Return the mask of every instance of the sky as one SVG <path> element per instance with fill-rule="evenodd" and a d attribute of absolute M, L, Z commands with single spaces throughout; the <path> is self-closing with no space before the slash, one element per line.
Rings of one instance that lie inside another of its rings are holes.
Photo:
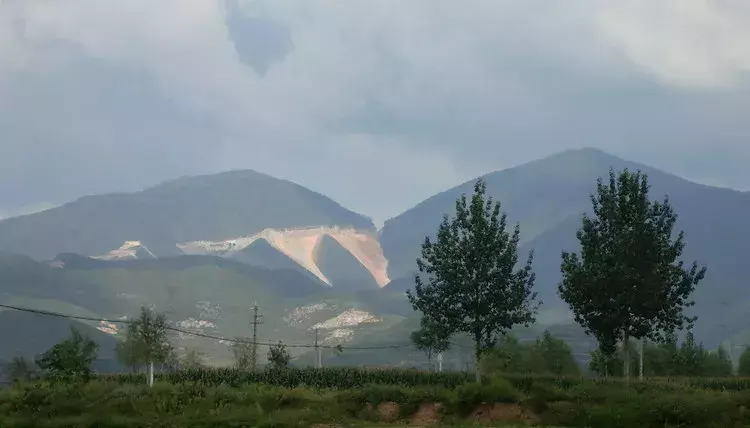
<path fill-rule="evenodd" d="M 750 190 L 750 99 L 750 2 L 743 0 L 565 0 L 235 0 L 0 0 L 0 217 L 33 211 L 91 194 L 141 189 L 171 178 L 236 169 L 253 169 L 300 183 L 382 223 L 433 194 L 477 176 L 573 148 L 594 147 L 707 184 Z"/>

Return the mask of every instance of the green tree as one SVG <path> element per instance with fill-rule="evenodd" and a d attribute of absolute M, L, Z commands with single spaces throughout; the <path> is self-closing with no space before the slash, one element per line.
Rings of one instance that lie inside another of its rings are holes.
<path fill-rule="evenodd" d="M 522 345 L 514 335 L 508 333 L 503 336 L 495 345 L 494 347 L 486 351 L 480 363 L 480 369 L 482 373 L 489 375 L 496 373 L 527 373 L 531 371 L 529 362 L 531 351 L 528 346 Z"/>
<path fill-rule="evenodd" d="M 248 338 L 239 337 L 235 337 L 235 341 L 232 345 L 232 349 L 235 362 L 235 366 L 238 370 L 245 371 L 250 370 L 252 366 L 253 346 Z"/>
<path fill-rule="evenodd" d="M 498 337 L 506 333 L 516 324 L 528 325 L 534 322 L 537 309 L 536 294 L 532 291 L 535 277 L 532 268 L 533 254 L 530 254 L 524 266 L 517 270 L 518 254 L 517 249 L 521 230 L 517 224 L 512 235 L 506 231 L 506 214 L 500 212 L 501 204 L 486 196 L 486 184 L 479 179 L 474 186 L 474 193 L 469 204 L 464 194 L 456 202 L 456 217 L 450 220 L 446 214 L 439 228 L 435 243 L 427 236 L 422 246 L 422 257 L 416 261 L 419 272 L 415 277 L 416 286 L 413 291 L 407 291 L 407 296 L 414 309 L 431 318 L 434 322 L 439 337 L 448 337 L 457 333 L 467 333 L 474 339 L 477 381 L 480 381 L 480 363 L 483 353 L 494 345 Z"/>
<path fill-rule="evenodd" d="M 561 339 L 554 337 L 549 331 L 545 331 L 542 337 L 538 338 L 532 349 L 532 353 L 537 355 L 543 366 L 535 371 L 545 373 L 556 375 L 577 375 L 580 371 L 578 366 L 575 360 L 570 346 Z"/>
<path fill-rule="evenodd" d="M 411 333 L 410 337 L 412 342 L 418 350 L 423 351 L 426 355 L 431 368 L 434 369 L 432 362 L 433 357 L 438 354 L 447 351 L 450 347 L 450 343 L 448 337 L 439 335 L 441 330 L 427 317 L 423 317 L 421 321 L 421 328 Z"/>
<path fill-rule="evenodd" d="M 704 278 L 706 267 L 699 268 L 695 261 L 688 270 L 679 259 L 685 246 L 683 231 L 673 240 L 672 233 L 677 217 L 666 196 L 662 202 L 651 202 L 648 197 L 649 188 L 647 177 L 640 172 L 632 173 L 626 169 L 617 176 L 610 170 L 608 186 L 598 179 L 596 195 L 591 195 L 594 216 L 583 215 L 582 228 L 576 233 L 581 246 L 580 255 L 563 251 L 561 267 L 563 279 L 558 288 L 559 294 L 570 306 L 578 323 L 598 339 L 604 353 L 612 353 L 616 344 L 621 341 L 627 353 L 630 349 L 630 339 L 647 339 L 657 342 L 663 341 L 667 334 L 691 325 L 696 319 L 683 315 L 683 309 L 694 304 L 688 300 L 695 287 Z M 624 376 L 628 379 L 630 372 L 630 357 L 625 357 Z"/>
<path fill-rule="evenodd" d="M 128 327 L 123 338 L 119 340 L 115 347 L 115 351 L 118 361 L 126 367 L 130 368 L 133 373 L 138 372 L 141 367 L 148 362 L 144 358 L 145 350 L 145 344 L 138 334 L 136 329 Z"/>
<path fill-rule="evenodd" d="M 270 347 L 268 354 L 268 359 L 273 369 L 281 369 L 286 368 L 289 364 L 291 357 L 287 350 L 285 345 L 279 340 L 279 343 Z"/>
<path fill-rule="evenodd" d="M 87 336 L 83 335 L 76 328 L 71 326 L 69 337 L 63 341 L 55 345 L 39 357 L 36 362 L 37 366 L 41 369 L 45 376 L 55 379 L 66 380 L 88 380 L 92 374 L 92 363 L 96 359 L 98 352 L 98 345 Z"/>
<path fill-rule="evenodd" d="M 656 365 L 653 371 L 655 375 L 662 376 L 674 376 L 679 375 L 682 370 L 679 353 L 679 349 L 677 345 L 677 338 L 675 334 L 671 333 L 666 336 L 665 340 L 656 347 L 656 358 L 650 359 L 650 365 Z"/>
<path fill-rule="evenodd" d="M 746 377 L 750 376 L 750 347 L 746 347 L 742 354 L 739 356 L 738 375 L 741 376 Z"/>
<path fill-rule="evenodd" d="M 168 363 L 173 356 L 174 352 L 168 336 L 169 326 L 165 314 L 156 314 L 151 310 L 142 306 L 139 317 L 128 326 L 128 330 L 126 337 L 131 338 L 140 346 L 136 360 L 141 361 L 148 364 L 148 382 L 149 386 L 153 386 L 154 378 L 154 363 Z"/>
<path fill-rule="evenodd" d="M 702 346 L 696 343 L 692 332 L 688 332 L 685 339 L 679 349 L 678 356 L 680 365 L 679 374 L 686 376 L 698 376 L 703 375 L 706 353 Z"/>
<path fill-rule="evenodd" d="M 37 368 L 33 362 L 28 360 L 22 356 L 14 356 L 9 363 L 8 361 L 4 366 L 2 372 L 7 379 L 13 382 L 23 382 L 31 380 L 36 376 Z"/>
<path fill-rule="evenodd" d="M 727 377 L 733 375 L 733 366 L 729 355 L 725 348 L 719 346 L 715 351 L 709 352 L 706 357 L 704 373 L 701 375 L 713 377 Z"/>

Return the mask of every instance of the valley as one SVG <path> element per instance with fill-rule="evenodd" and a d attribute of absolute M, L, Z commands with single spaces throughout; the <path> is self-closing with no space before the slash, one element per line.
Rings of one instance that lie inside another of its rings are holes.
<path fill-rule="evenodd" d="M 46 211 L 0 221 L 0 303 L 88 317 L 116 320 L 134 316 L 142 305 L 165 313 L 174 326 L 189 332 L 175 334 L 181 351 L 199 350 L 210 365 L 231 365 L 231 339 L 250 335 L 251 308 L 257 304 L 265 322 L 259 328 L 259 342 L 288 344 L 296 364 L 311 364 L 316 354 L 311 349 L 317 333 L 324 364 L 386 365 L 408 367 L 425 367 L 425 355 L 411 346 L 409 334 L 418 328 L 418 318 L 403 293 L 411 287 L 423 238 L 433 236 L 444 214 L 451 214 L 457 197 L 472 190 L 469 181 L 425 200 L 376 229 L 367 217 L 354 213 L 326 197 L 298 185 L 250 171 L 236 171 L 215 175 L 180 178 L 137 193 L 89 196 Z M 648 174 L 654 198 L 667 194 L 679 214 L 677 228 L 687 232 L 686 260 L 696 259 L 710 267 L 705 280 L 695 292 L 696 337 L 708 347 L 730 342 L 737 348 L 744 346 L 750 326 L 743 316 L 750 304 L 743 292 L 750 268 L 743 260 L 750 251 L 750 228 L 744 220 L 750 215 L 750 194 L 695 184 L 675 176 L 592 149 L 570 150 L 521 166 L 484 175 L 490 195 L 501 202 L 510 226 L 521 225 L 520 259 L 534 250 L 535 289 L 543 303 L 534 327 L 513 332 L 524 340 L 531 340 L 547 329 L 565 338 L 580 361 L 585 361 L 596 344 L 573 322 L 569 311 L 557 294 L 561 250 L 576 250 L 576 233 L 582 213 L 590 211 L 589 194 L 594 191 L 597 178 L 605 176 L 609 168 L 639 170 Z M 445 355 L 447 367 L 464 367 L 472 360 L 469 342 L 456 337 L 456 346 Z M 122 325 L 73 320 L 96 330 L 103 347 L 112 345 L 104 339 L 120 337 Z M 24 346 L 28 320 L 16 330 L 5 332 L 4 341 L 31 355 L 42 345 Z M 58 337 L 41 335 L 40 341 L 50 346 Z M 29 318 L 41 322 L 42 314 Z M 345 352 L 331 350 L 338 344 Z M 7 309 L 0 316 L 12 316 Z"/>

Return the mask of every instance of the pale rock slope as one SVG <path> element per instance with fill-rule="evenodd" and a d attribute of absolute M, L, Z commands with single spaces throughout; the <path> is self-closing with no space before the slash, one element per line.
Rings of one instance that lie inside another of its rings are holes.
<path fill-rule="evenodd" d="M 373 234 L 352 228 L 322 227 L 278 230 L 274 229 L 266 229 L 255 235 L 220 241 L 196 241 L 184 243 L 178 243 L 177 246 L 183 253 L 191 255 L 218 255 L 226 257 L 230 257 L 248 247 L 259 239 L 264 239 L 274 248 L 294 261 L 326 284 L 333 285 L 319 267 L 316 258 L 316 249 L 324 236 L 328 236 L 332 238 L 354 257 L 372 276 L 379 286 L 383 287 L 390 282 L 387 272 L 388 263 L 377 239 Z"/>
<path fill-rule="evenodd" d="M 102 260 L 121 260 L 145 258 L 156 258 L 156 256 L 144 245 L 139 241 L 126 241 L 120 248 L 110 251 L 104 255 L 92 256 L 91 258 Z"/>

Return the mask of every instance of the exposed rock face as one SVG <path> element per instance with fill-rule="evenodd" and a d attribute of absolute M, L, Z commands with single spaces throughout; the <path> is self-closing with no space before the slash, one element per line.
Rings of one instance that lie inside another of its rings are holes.
<path fill-rule="evenodd" d="M 313 228 L 289 229 L 285 230 L 267 229 L 255 235 L 220 241 L 196 241 L 184 243 L 178 243 L 177 247 L 185 254 L 208 254 L 232 257 L 250 246 L 258 240 L 263 239 L 275 249 L 289 258 L 326 284 L 334 285 L 318 264 L 317 250 L 324 237 L 329 237 L 334 240 L 368 271 L 378 286 L 382 287 L 390 282 L 387 272 L 388 263 L 384 256 L 377 238 L 372 233 L 351 228 L 318 227 Z"/>

